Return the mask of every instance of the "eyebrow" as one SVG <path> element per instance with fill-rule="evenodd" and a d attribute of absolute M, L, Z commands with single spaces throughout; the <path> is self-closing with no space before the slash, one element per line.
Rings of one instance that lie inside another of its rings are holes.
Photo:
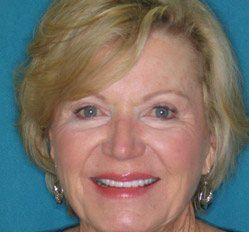
<path fill-rule="evenodd" d="M 190 100 L 188 96 L 181 91 L 179 90 L 160 90 L 152 93 L 150 93 L 146 95 L 142 98 L 142 101 L 145 102 L 157 96 L 168 94 L 170 94 L 175 95 L 184 99 L 190 102 Z M 90 97 L 94 97 L 100 99 L 98 100 L 104 101 L 106 100 L 105 96 L 102 95 L 98 93 L 95 93 L 91 95 L 86 97 L 86 98 Z"/>
<path fill-rule="evenodd" d="M 98 93 L 94 93 L 90 95 L 83 98 L 92 98 L 90 97 L 98 98 L 100 100 L 105 101 L 106 100 L 105 96 L 102 95 Z"/>
<path fill-rule="evenodd" d="M 143 97 L 143 101 L 147 101 L 159 95 L 167 94 L 171 94 L 176 95 L 180 97 L 186 99 L 184 100 L 190 101 L 189 97 L 181 91 L 179 90 L 160 90 L 152 93 L 150 93 Z"/>
<path fill-rule="evenodd" d="M 107 100 L 106 99 L 105 96 L 102 95 L 98 93 L 94 93 L 96 94 L 93 94 L 93 96 L 98 98 L 103 101 Z"/>

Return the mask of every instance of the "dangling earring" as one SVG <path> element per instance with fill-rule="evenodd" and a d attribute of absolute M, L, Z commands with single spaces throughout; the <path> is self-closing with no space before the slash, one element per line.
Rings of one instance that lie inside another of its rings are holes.
<path fill-rule="evenodd" d="M 63 190 L 60 185 L 59 182 L 60 181 L 56 181 L 53 186 L 53 192 L 55 199 L 57 203 L 57 204 L 61 204 L 63 201 L 64 196 L 63 194 Z"/>
<path fill-rule="evenodd" d="M 201 179 L 200 180 L 199 188 L 197 192 L 197 198 L 199 207 L 203 210 L 206 210 L 208 207 L 212 202 L 213 198 L 213 193 L 210 184 L 208 180 L 208 174 L 206 175 L 202 175 Z"/>

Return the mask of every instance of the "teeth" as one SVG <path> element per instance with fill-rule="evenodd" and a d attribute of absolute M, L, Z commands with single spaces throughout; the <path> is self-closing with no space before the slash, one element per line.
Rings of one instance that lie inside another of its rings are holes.
<path fill-rule="evenodd" d="M 131 181 L 116 181 L 108 179 L 96 179 L 96 183 L 102 186 L 111 187 L 125 188 L 140 187 L 146 186 L 151 184 L 157 181 L 159 179 L 155 178 L 150 178 L 146 179 L 142 179 Z"/>

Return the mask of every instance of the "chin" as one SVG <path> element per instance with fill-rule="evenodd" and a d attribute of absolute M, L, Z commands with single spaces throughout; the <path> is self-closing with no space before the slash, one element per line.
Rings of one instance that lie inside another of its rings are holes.
<path fill-rule="evenodd" d="M 123 213 L 119 213 L 114 217 L 112 216 L 107 218 L 97 219 L 96 220 L 94 224 L 94 222 L 90 223 L 95 227 L 96 231 L 107 232 L 133 232 L 152 231 L 153 224 L 148 220 L 145 220 L 145 218 L 139 216 L 125 212 Z"/>

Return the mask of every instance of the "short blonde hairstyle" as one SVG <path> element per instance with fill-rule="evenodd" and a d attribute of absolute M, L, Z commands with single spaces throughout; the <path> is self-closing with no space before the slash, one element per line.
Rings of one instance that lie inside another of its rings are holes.
<path fill-rule="evenodd" d="M 171 34 L 183 36 L 190 41 L 203 60 L 203 67 L 204 73 L 201 80 L 208 125 L 216 140 L 216 154 L 214 164 L 210 173 L 210 183 L 213 190 L 217 188 L 234 165 L 236 157 L 242 146 L 248 143 L 249 122 L 245 112 L 241 95 L 240 76 L 230 45 L 221 27 L 210 10 L 204 4 L 197 0 L 69 0 L 56 0 L 43 18 L 34 39 L 30 46 L 29 53 L 30 59 L 25 69 L 24 76 L 19 89 L 20 111 L 20 130 L 27 152 L 35 163 L 46 172 L 48 186 L 50 190 L 56 178 L 56 172 L 53 161 L 50 156 L 48 132 L 54 111 L 59 103 L 66 101 L 75 100 L 100 90 L 121 78 L 134 64 L 137 60 L 151 31 L 157 29 L 162 29 Z M 115 70 L 110 69 L 109 63 L 115 63 Z"/>

